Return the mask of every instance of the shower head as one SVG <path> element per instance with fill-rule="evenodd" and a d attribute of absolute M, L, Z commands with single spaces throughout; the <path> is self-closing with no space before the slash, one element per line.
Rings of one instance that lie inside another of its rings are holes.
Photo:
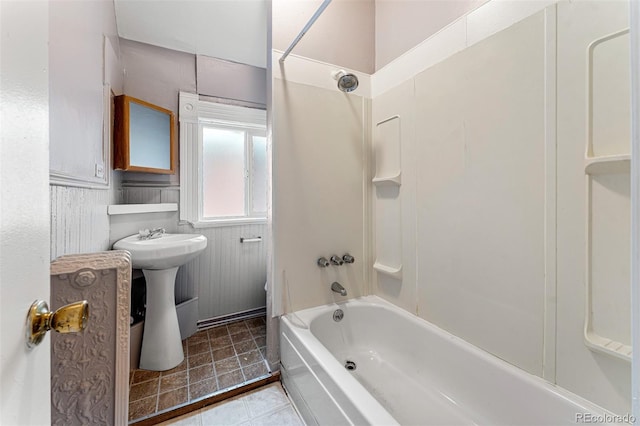
<path fill-rule="evenodd" d="M 354 74 L 348 73 L 347 74 L 344 70 L 340 70 L 332 74 L 334 78 L 338 83 L 338 89 L 346 93 L 352 92 L 357 89 L 359 83 L 357 78 Z"/>

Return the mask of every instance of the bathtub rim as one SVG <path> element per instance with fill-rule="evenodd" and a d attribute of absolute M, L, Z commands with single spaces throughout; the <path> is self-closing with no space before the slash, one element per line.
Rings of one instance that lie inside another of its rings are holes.
<path fill-rule="evenodd" d="M 298 343 L 302 345 L 308 354 L 317 363 L 321 365 L 325 372 L 342 393 L 341 398 L 347 400 L 370 425 L 381 424 L 390 425 L 400 425 L 397 421 L 371 394 L 360 382 L 351 375 L 329 351 L 311 332 L 309 328 L 301 328 L 293 324 L 289 319 L 282 315 L 281 319 L 284 323 L 284 327 L 281 327 L 280 333 L 291 345 L 296 353 L 303 361 L 306 367 L 327 393 L 334 403 L 340 407 L 340 401 L 333 397 L 323 380 L 318 377 L 303 355 L 297 350 L 295 344 Z M 354 424 L 349 416 L 340 408 L 343 415 L 349 420 L 350 424 Z M 297 331 L 307 332 L 301 336 Z M 292 335 L 286 334 L 290 329 Z M 280 367 L 286 370 L 285 365 Z M 361 410 L 364 406 L 367 410 Z M 324 307 L 332 306 L 331 304 Z"/>
<path fill-rule="evenodd" d="M 600 416 L 614 416 L 618 415 L 585 398 L 510 363 L 414 314 L 407 311 L 376 295 L 368 295 L 300 310 L 281 316 L 281 320 L 285 321 L 292 333 L 299 334 L 296 339 L 306 346 L 310 354 L 320 363 L 320 358 L 329 360 L 328 370 L 337 370 L 327 372 L 331 378 L 339 384 L 343 380 L 350 384 L 353 390 L 352 380 L 357 385 L 355 389 L 361 390 L 392 418 L 388 412 L 368 391 L 364 386 L 348 373 L 330 351 L 312 334 L 311 325 L 313 320 L 323 314 L 329 313 L 337 309 L 347 309 L 360 306 L 375 306 L 388 310 L 417 325 L 425 328 L 430 332 L 452 344 L 459 350 L 467 351 L 481 360 L 501 369 L 521 380 L 527 385 L 539 391 L 549 392 L 559 399 L 573 405 L 580 410 Z M 346 394 L 355 407 L 359 407 L 360 399 L 353 400 L 352 395 Z M 375 421 L 370 424 L 376 424 L 380 421 Z"/>

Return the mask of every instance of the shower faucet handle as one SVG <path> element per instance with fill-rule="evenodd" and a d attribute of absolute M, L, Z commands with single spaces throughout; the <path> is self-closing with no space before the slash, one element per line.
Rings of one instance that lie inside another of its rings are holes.
<path fill-rule="evenodd" d="M 342 259 L 345 263 L 350 264 L 351 264 L 355 262 L 355 258 L 348 253 L 345 253 L 347 254 L 343 255 Z"/>
<path fill-rule="evenodd" d="M 344 262 L 341 258 L 336 255 L 332 255 L 330 259 L 331 264 L 339 266 L 341 266 Z"/>
<path fill-rule="evenodd" d="M 330 263 L 325 257 L 319 257 L 321 258 L 317 259 L 317 265 L 322 268 L 327 267 L 331 264 Z"/>

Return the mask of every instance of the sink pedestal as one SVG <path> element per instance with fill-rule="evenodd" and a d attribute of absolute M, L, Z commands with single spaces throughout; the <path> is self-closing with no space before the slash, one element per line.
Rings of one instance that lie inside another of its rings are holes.
<path fill-rule="evenodd" d="M 145 324 L 143 334 L 140 363 L 140 368 L 149 370 L 162 371 L 174 368 L 184 360 L 184 354 L 182 346 L 175 302 L 174 288 L 178 267 L 187 263 L 202 253 L 208 244 L 205 236 L 196 234 L 165 234 L 153 239 L 140 238 L 139 234 L 135 234 L 116 241 L 112 247 L 117 250 L 128 250 L 131 254 L 133 268 L 142 269 L 146 279 L 147 296 Z"/>
<path fill-rule="evenodd" d="M 174 368 L 184 360 L 184 356 L 175 304 L 174 288 L 178 267 L 159 270 L 143 270 L 146 281 L 146 311 L 140 360 L 140 368 L 145 370 L 162 371 Z"/>

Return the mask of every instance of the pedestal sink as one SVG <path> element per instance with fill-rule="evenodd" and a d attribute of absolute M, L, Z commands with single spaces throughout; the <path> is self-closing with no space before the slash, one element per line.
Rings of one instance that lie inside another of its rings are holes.
<path fill-rule="evenodd" d="M 183 361 L 184 355 L 175 305 L 175 299 L 174 292 L 176 275 L 179 267 L 197 257 L 207 247 L 207 239 L 203 235 L 189 234 L 164 234 L 160 237 L 152 239 L 142 239 L 136 234 L 117 241 L 112 247 L 117 250 L 126 250 L 131 253 L 132 267 L 136 269 L 142 269 L 146 280 L 146 311 L 139 368 L 148 370 L 161 371 L 172 369 Z"/>

